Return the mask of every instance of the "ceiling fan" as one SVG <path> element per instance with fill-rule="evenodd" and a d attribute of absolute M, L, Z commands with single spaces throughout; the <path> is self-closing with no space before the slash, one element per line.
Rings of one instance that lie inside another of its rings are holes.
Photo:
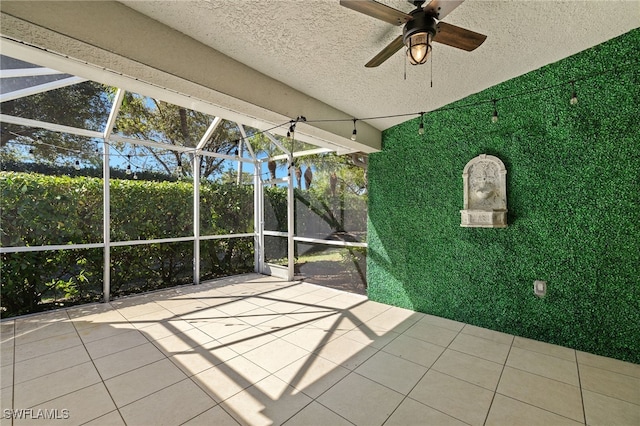
<path fill-rule="evenodd" d="M 364 66 L 367 67 L 376 67 L 384 62 L 404 46 L 407 46 L 407 57 L 412 65 L 416 65 L 425 63 L 431 51 L 431 41 L 437 42 L 468 51 L 472 51 L 481 45 L 488 36 L 440 21 L 465 0 L 432 0 L 422 8 L 426 0 L 408 0 L 417 8 L 408 14 L 373 0 L 340 0 L 341 5 L 394 25 L 399 26 L 404 24 L 403 33 L 395 39 Z"/>

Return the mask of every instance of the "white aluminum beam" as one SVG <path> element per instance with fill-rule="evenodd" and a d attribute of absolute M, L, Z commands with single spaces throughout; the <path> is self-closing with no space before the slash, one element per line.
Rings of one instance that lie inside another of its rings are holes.
<path fill-rule="evenodd" d="M 87 244 L 74 244 L 56 245 L 34 246 L 1 247 L 0 248 L 0 253 L 11 253 L 34 252 L 39 252 L 53 250 L 77 250 L 84 249 L 103 248 L 105 244 L 101 243 L 91 243 Z"/>
<path fill-rule="evenodd" d="M 209 127 L 207 129 L 201 139 L 198 143 L 196 147 L 196 150 L 202 150 L 207 141 L 210 139 L 217 127 L 221 124 L 222 120 L 220 117 L 215 117 L 213 121 Z"/>
<path fill-rule="evenodd" d="M 80 83 L 87 80 L 79 77 L 69 77 L 71 78 L 62 79 L 51 82 L 30 87 L 2 94 L 0 94 L 0 103 L 21 98 L 32 95 L 56 89 Z"/>
<path fill-rule="evenodd" d="M 0 78 L 7 78 L 30 77 L 37 76 L 50 75 L 65 74 L 60 71 L 55 70 L 45 67 L 38 67 L 34 68 L 7 69 L 0 70 Z"/>
<path fill-rule="evenodd" d="M 0 122 L 4 122 L 19 125 L 40 128 L 47 130 L 64 133 L 66 133 L 93 138 L 103 138 L 103 132 L 94 131 L 56 124 L 50 123 L 19 117 L 2 114 L 0 114 Z"/>
<path fill-rule="evenodd" d="M 300 237 L 294 237 L 294 240 L 298 242 L 304 242 L 316 244 L 320 244 L 337 246 L 344 247 L 357 247 L 366 248 L 368 247 L 367 243 L 359 242 L 351 242 L 331 240 L 318 239 L 314 238 Z"/>

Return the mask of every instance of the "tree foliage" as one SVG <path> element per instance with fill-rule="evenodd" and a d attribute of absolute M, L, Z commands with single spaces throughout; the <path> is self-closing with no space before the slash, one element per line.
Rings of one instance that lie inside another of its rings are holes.
<path fill-rule="evenodd" d="M 133 94 L 127 93 L 116 121 L 114 132 L 133 138 L 159 142 L 177 146 L 190 147 L 196 147 L 213 121 L 212 117 L 206 114 L 162 101 Z M 233 155 L 237 152 L 240 135 L 236 124 L 226 120 L 222 120 L 212 135 L 203 146 L 206 151 L 229 155 Z M 137 149 L 140 154 L 151 156 L 168 175 L 174 173 L 177 167 L 181 167 L 181 172 L 188 176 L 194 176 L 191 168 L 192 154 L 186 155 L 179 152 L 139 146 Z M 201 176 L 205 178 L 222 172 L 223 159 L 209 156 L 204 156 L 201 161 Z"/>
<path fill-rule="evenodd" d="M 111 103 L 103 85 L 93 82 L 84 82 L 1 103 L 2 114 L 64 125 L 82 129 L 103 131 Z M 0 127 L 0 147 L 2 147 L 2 159 L 18 158 L 25 149 L 19 150 L 20 146 L 29 147 L 40 161 L 61 164 L 69 163 L 72 159 L 81 158 L 88 161 L 94 161 L 94 143 L 88 138 L 69 134 L 53 132 L 38 128 L 22 126 L 1 122 Z M 77 151 L 73 156 L 69 156 L 69 150 Z M 20 144 L 14 146 L 11 142 Z"/>

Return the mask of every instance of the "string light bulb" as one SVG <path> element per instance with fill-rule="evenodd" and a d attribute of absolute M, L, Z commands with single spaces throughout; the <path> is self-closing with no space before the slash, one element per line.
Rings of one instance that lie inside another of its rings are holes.
<path fill-rule="evenodd" d="M 131 175 L 132 171 L 131 166 L 131 154 L 127 155 L 128 160 L 128 164 L 125 171 L 126 175 Z"/>
<path fill-rule="evenodd" d="M 178 159 L 177 165 L 175 171 L 176 175 L 180 176 L 182 173 L 182 164 L 180 159 Z"/>
<path fill-rule="evenodd" d="M 577 93 L 575 87 L 575 81 L 571 81 L 572 91 L 572 96 L 570 100 L 570 104 L 572 105 L 576 105 L 578 102 Z"/>
<path fill-rule="evenodd" d="M 133 177 L 134 180 L 137 180 L 138 178 L 137 172 L 134 172 Z"/>
<path fill-rule="evenodd" d="M 492 118 L 491 119 L 492 123 L 496 123 L 498 120 L 498 114 L 496 105 L 497 101 L 498 100 L 494 99 L 493 102 L 494 107 L 493 112 Z"/>
<path fill-rule="evenodd" d="M 421 112 L 420 115 L 420 122 L 418 132 L 419 135 L 424 135 L 424 112 Z"/>
<path fill-rule="evenodd" d="M 81 168 L 79 160 L 76 160 L 74 165 L 74 169 L 78 171 Z"/>
<path fill-rule="evenodd" d="M 357 121 L 354 117 L 353 122 L 354 126 L 351 138 L 352 141 L 356 141 L 357 137 L 356 122 Z"/>

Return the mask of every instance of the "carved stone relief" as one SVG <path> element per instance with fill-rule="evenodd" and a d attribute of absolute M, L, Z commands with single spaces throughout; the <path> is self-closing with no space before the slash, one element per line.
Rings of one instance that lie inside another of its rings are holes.
<path fill-rule="evenodd" d="M 502 161 L 494 156 L 482 154 L 467 163 L 463 172 L 464 196 L 464 208 L 461 212 L 461 227 L 477 227 L 500 228 L 507 227 L 506 175 L 507 171 Z"/>

